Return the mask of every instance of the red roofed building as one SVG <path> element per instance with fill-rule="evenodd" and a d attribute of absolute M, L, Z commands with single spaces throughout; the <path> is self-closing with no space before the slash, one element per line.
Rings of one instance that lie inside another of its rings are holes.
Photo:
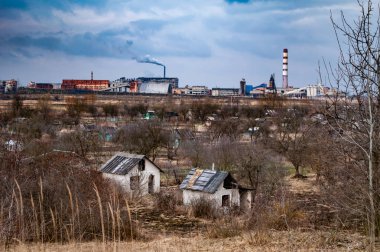
<path fill-rule="evenodd" d="M 92 90 L 94 91 L 103 89 L 108 88 L 110 83 L 109 80 L 72 80 L 64 79 L 62 82 L 61 89 L 66 90 L 71 90 L 75 89 L 80 90 Z"/>

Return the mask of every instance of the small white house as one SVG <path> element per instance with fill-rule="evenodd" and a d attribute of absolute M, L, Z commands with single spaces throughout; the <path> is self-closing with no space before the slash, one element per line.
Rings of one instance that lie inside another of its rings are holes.
<path fill-rule="evenodd" d="M 14 152 L 21 151 L 24 149 L 24 145 L 19 141 L 14 140 L 10 139 L 12 140 L 7 141 L 4 143 L 6 150 Z"/>
<path fill-rule="evenodd" d="M 142 155 L 119 152 L 106 162 L 100 169 L 104 177 L 113 181 L 119 185 L 132 196 L 143 196 L 147 194 L 158 193 L 160 190 L 160 174 L 162 170 L 150 160 L 146 156 Z"/>
<path fill-rule="evenodd" d="M 184 205 L 190 205 L 192 201 L 204 198 L 213 202 L 218 207 L 228 207 L 237 206 L 243 209 L 251 209 L 251 189 L 245 188 L 239 185 L 236 180 L 232 177 L 230 173 L 224 171 L 204 170 L 193 168 L 188 174 L 180 186 L 183 192 L 183 201 Z"/>

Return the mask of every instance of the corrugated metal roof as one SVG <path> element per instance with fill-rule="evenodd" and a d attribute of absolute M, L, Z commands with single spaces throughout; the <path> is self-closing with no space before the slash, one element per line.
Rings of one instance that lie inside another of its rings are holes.
<path fill-rule="evenodd" d="M 139 92 L 142 93 L 161 94 L 168 94 L 170 91 L 170 84 L 168 83 L 152 83 L 146 82 L 148 83 L 142 83 L 139 88 Z"/>
<path fill-rule="evenodd" d="M 209 193 L 215 193 L 221 183 L 223 183 L 225 179 L 228 175 L 228 172 L 220 171 L 206 170 L 202 170 L 193 168 L 188 174 L 180 186 L 180 189 L 186 189 L 190 190 L 201 191 Z"/>
<path fill-rule="evenodd" d="M 117 153 L 108 161 L 101 167 L 100 171 L 105 173 L 109 173 L 119 175 L 126 175 L 131 170 L 145 157 L 144 155 L 140 155 L 127 153 Z"/>

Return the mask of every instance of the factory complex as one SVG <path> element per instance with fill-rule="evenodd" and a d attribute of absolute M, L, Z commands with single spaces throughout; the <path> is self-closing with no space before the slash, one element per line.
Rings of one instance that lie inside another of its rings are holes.
<path fill-rule="evenodd" d="M 175 77 L 166 77 L 166 66 L 159 62 L 148 58 L 138 61 L 141 63 L 148 63 L 163 66 L 163 77 L 148 77 L 130 78 L 122 77 L 114 81 L 94 79 L 93 71 L 90 79 L 63 79 L 61 83 L 44 83 L 32 82 L 28 83 L 27 87 L 20 87 L 32 92 L 35 91 L 53 91 L 52 90 L 72 93 L 81 92 L 91 92 L 135 94 L 179 95 L 200 96 L 243 96 L 255 98 L 260 98 L 272 95 L 277 95 L 294 98 L 311 98 L 322 97 L 326 95 L 332 95 L 337 92 L 319 84 L 314 84 L 301 88 L 294 88 L 288 84 L 288 49 L 283 49 L 282 87 L 277 87 L 275 81 L 275 74 L 271 75 L 268 83 L 262 83 L 258 85 L 248 84 L 244 78 L 240 82 L 239 88 L 223 88 L 217 87 L 209 89 L 206 85 L 187 85 L 184 87 L 179 87 L 179 79 Z M 18 82 L 15 79 L 0 81 L 0 93 L 12 93 L 17 92 Z"/>

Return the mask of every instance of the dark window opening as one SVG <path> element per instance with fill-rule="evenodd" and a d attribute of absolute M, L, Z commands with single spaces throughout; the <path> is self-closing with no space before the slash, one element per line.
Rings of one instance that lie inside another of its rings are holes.
<path fill-rule="evenodd" d="M 222 206 L 225 207 L 230 207 L 230 196 L 228 195 L 223 195 L 222 198 Z"/>
<path fill-rule="evenodd" d="M 130 179 L 130 189 L 133 190 L 137 190 L 139 187 L 139 176 L 132 176 Z"/>
<path fill-rule="evenodd" d="M 154 175 L 150 175 L 149 177 L 148 186 L 148 193 L 150 194 L 154 193 Z"/>
<path fill-rule="evenodd" d="M 144 171 L 145 169 L 145 161 L 143 158 L 139 163 L 138 169 L 140 170 L 138 171 Z"/>

